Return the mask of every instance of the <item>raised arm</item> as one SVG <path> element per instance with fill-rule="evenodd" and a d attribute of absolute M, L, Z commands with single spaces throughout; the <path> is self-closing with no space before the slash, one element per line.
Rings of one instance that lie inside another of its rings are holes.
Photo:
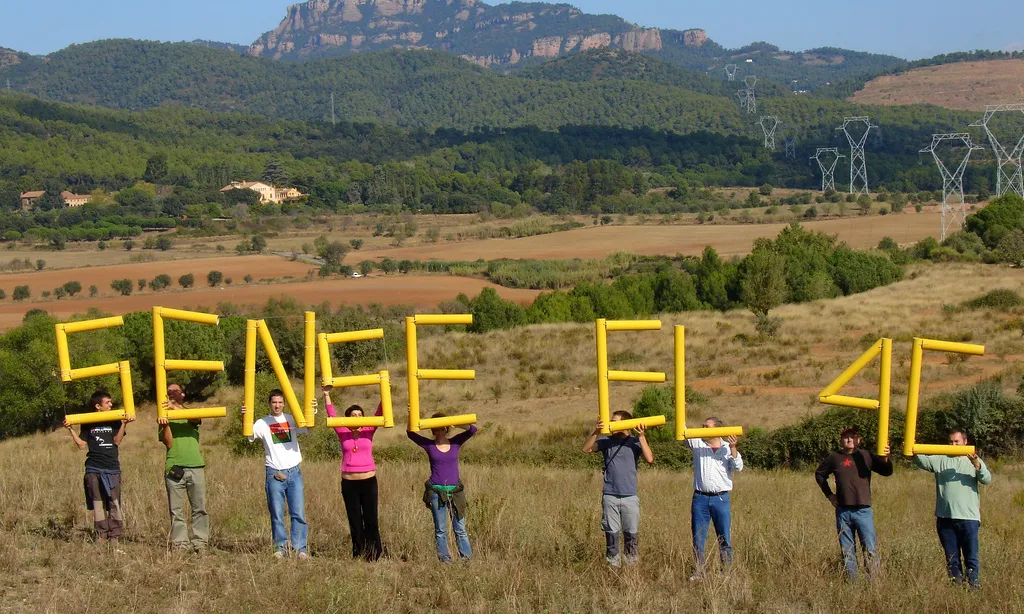
<path fill-rule="evenodd" d="M 363 434 L 368 436 L 371 440 L 375 434 L 377 427 L 371 426 L 362 427 L 358 430 Z M 379 402 L 377 409 L 373 417 L 379 417 L 383 415 L 383 411 L 382 402 Z"/>
<path fill-rule="evenodd" d="M 992 476 L 991 472 L 985 463 L 976 455 L 972 455 L 967 457 L 972 463 L 976 470 L 979 483 L 986 485 L 990 484 L 992 481 Z"/>
<path fill-rule="evenodd" d="M 868 452 L 871 460 L 871 470 L 880 475 L 886 477 L 893 475 L 894 468 L 889 455 L 890 448 L 886 446 L 883 456 L 877 456 Z"/>
<path fill-rule="evenodd" d="M 744 467 L 743 459 L 738 449 L 738 437 L 734 436 L 728 436 L 727 441 L 730 447 L 730 454 L 727 460 L 730 470 L 737 472 L 741 472 Z"/>
<path fill-rule="evenodd" d="M 114 444 L 119 446 L 124 437 L 126 433 L 126 426 L 128 422 L 134 421 L 134 418 L 126 418 L 121 421 L 119 430 L 114 437 Z"/>
<path fill-rule="evenodd" d="M 931 472 L 937 472 L 937 462 L 938 458 L 932 455 L 914 455 L 913 459 L 914 463 L 918 468 Z"/>
<path fill-rule="evenodd" d="M 449 440 L 456 445 L 462 445 L 478 431 L 476 425 L 469 425 L 468 429 L 454 436 Z"/>
<path fill-rule="evenodd" d="M 87 448 L 87 443 L 80 438 L 79 434 L 75 433 L 73 429 L 73 425 L 68 424 L 66 418 L 64 424 L 64 425 L 67 430 L 71 436 L 73 441 L 80 450 Z"/>
<path fill-rule="evenodd" d="M 433 444 L 432 440 L 422 436 L 417 433 L 413 431 L 407 431 L 408 438 L 421 447 Z"/>
<path fill-rule="evenodd" d="M 589 453 L 598 451 L 597 441 L 603 429 L 603 421 L 598 421 L 594 430 L 587 438 L 583 447 L 583 453 Z"/>
<path fill-rule="evenodd" d="M 158 418 L 158 423 L 160 426 L 159 438 L 166 448 L 169 449 L 173 446 L 173 436 L 169 422 L 167 418 Z"/>
<path fill-rule="evenodd" d="M 642 424 L 636 429 L 639 442 L 644 460 L 651 466 L 654 462 L 654 455 L 647 441 L 645 434 L 646 427 Z"/>

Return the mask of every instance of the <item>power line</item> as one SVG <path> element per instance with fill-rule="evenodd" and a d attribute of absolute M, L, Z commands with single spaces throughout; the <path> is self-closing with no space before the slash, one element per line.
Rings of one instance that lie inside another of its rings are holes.
<path fill-rule="evenodd" d="M 983 149 L 972 143 L 970 135 L 966 133 L 933 134 L 932 143 L 919 151 L 931 153 L 938 167 L 943 179 L 943 196 L 941 208 L 941 236 L 940 240 L 945 241 L 949 229 L 956 223 L 962 229 L 966 222 L 966 214 L 967 208 L 963 188 L 963 178 L 966 167 L 973 151 Z M 952 146 L 963 145 L 967 148 L 957 167 L 953 170 L 947 167 L 940 157 L 937 148 L 945 142 L 951 142 Z M 953 198 L 958 202 L 950 202 Z"/>

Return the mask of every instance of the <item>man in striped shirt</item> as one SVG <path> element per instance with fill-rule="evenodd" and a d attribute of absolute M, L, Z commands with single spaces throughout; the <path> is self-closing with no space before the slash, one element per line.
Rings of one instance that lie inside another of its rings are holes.
<path fill-rule="evenodd" d="M 697 568 L 690 580 L 697 580 L 705 570 L 705 545 L 710 524 L 714 525 L 723 570 L 727 570 L 732 562 L 730 492 L 733 487 L 732 476 L 734 471 L 742 471 L 743 461 L 737 447 L 737 437 L 731 436 L 724 441 L 719 437 L 705 439 L 693 438 L 686 439 L 685 443 L 692 450 L 694 471 L 694 491 L 691 507 L 691 528 Z M 717 428 L 722 426 L 722 421 L 716 417 L 709 417 L 704 421 L 703 428 Z"/>

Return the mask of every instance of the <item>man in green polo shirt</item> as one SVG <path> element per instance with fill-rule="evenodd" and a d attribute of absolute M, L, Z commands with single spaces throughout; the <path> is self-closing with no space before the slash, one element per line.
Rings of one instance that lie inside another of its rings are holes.
<path fill-rule="evenodd" d="M 163 418 L 158 420 L 159 428 L 158 437 L 167 449 L 165 463 L 165 478 L 171 522 L 171 545 L 176 548 L 203 552 L 207 548 L 209 537 L 209 521 L 205 506 L 205 488 L 204 463 L 199 446 L 199 428 L 202 420 L 168 420 Z M 183 409 L 186 395 L 179 384 L 170 384 L 167 389 L 168 402 L 164 405 L 168 409 Z M 191 527 L 187 528 L 183 510 L 186 494 L 191 508 Z"/>
<path fill-rule="evenodd" d="M 917 455 L 913 458 L 917 466 L 935 474 L 936 492 L 936 506 L 935 511 L 937 531 L 945 555 L 948 574 L 951 580 L 959 583 L 964 581 L 962 563 L 966 566 L 967 580 L 972 588 L 980 589 L 979 576 L 980 567 L 979 556 L 980 503 L 979 484 L 991 484 L 992 474 L 983 461 L 976 455 L 959 456 Z M 949 432 L 949 445 L 954 446 L 968 445 L 967 435 L 961 430 L 956 429 Z"/>

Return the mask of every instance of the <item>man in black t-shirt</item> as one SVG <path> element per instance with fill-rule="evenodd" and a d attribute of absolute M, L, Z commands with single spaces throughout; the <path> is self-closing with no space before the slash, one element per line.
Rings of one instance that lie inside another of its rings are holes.
<path fill-rule="evenodd" d="M 121 486 L 121 474 L 118 455 L 118 447 L 125 434 L 126 424 L 133 419 L 119 420 L 80 425 L 79 433 L 75 433 L 71 424 L 64 423 L 78 449 L 88 449 L 85 465 L 85 475 L 83 481 L 87 508 L 93 512 L 95 527 L 95 540 L 99 543 L 107 542 L 116 547 L 122 532 L 122 520 L 120 494 Z M 105 390 L 97 390 L 90 399 L 89 406 L 95 411 L 112 411 L 112 398 Z"/>

